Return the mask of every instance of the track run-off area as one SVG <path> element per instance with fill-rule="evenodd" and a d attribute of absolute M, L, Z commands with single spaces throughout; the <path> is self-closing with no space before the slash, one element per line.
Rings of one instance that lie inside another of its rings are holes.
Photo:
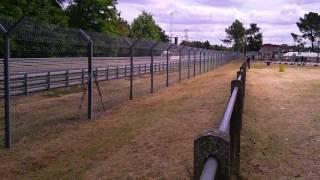
<path fill-rule="evenodd" d="M 152 95 L 148 94 L 130 101 L 126 100 L 114 104 L 103 114 L 94 120 L 66 121 L 48 128 L 35 138 L 26 138 L 18 142 L 10 150 L 0 149 L 0 177 L 7 179 L 46 179 L 50 178 L 81 179 L 191 179 L 193 172 L 193 142 L 195 137 L 204 130 L 216 126 L 224 111 L 230 92 L 230 81 L 234 79 L 241 62 L 233 62 L 215 70 L 175 84 L 167 88 L 160 89 Z M 247 73 L 247 82 L 245 102 L 245 108 L 241 140 L 241 176 L 245 179 L 269 179 L 273 177 L 280 179 L 316 179 L 320 176 L 319 172 L 320 156 L 319 152 L 320 146 L 320 107 L 319 103 L 320 95 L 320 67 L 305 67 L 287 66 L 285 72 L 280 73 L 277 65 L 267 66 L 261 63 L 254 63 Z M 58 101 L 62 103 L 82 94 L 78 91 L 72 91 L 51 97 L 50 101 L 42 94 L 32 96 L 36 101 L 24 102 L 22 109 L 44 107 Z M 67 108 L 61 104 L 54 107 L 58 112 L 66 113 Z M 34 116 L 36 118 L 47 114 L 39 114 Z M 33 132 L 37 129 L 29 129 Z"/>

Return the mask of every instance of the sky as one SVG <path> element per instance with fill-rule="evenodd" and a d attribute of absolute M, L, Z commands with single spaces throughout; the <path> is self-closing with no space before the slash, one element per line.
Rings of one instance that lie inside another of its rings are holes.
<path fill-rule="evenodd" d="M 293 41 L 290 33 L 294 32 L 299 33 L 296 23 L 306 13 L 311 11 L 319 13 L 320 0 L 118 0 L 117 8 L 121 12 L 121 16 L 130 23 L 144 10 L 152 14 L 157 24 L 166 31 L 166 34 L 170 36 L 170 25 L 171 20 L 170 13 L 173 12 L 173 19 L 172 32 L 173 36 L 179 37 L 179 40 L 184 40 L 186 35 L 185 30 L 188 29 L 188 40 L 198 40 L 203 41 L 208 40 L 212 44 L 222 44 L 221 39 L 225 39 L 225 28 L 231 25 L 234 20 L 237 19 L 244 23 L 245 27 L 249 27 L 249 23 L 257 23 L 263 34 L 264 43 L 283 44 L 293 45 Z"/>

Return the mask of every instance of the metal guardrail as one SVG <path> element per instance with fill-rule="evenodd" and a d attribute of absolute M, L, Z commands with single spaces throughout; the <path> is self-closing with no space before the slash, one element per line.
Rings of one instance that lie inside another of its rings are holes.
<path fill-rule="evenodd" d="M 71 69 L 67 70 L 52 71 L 39 73 L 20 73 L 16 75 L 10 75 L 11 85 L 11 96 L 20 95 L 27 95 L 30 93 L 49 90 L 52 89 L 67 87 L 84 84 L 87 83 L 88 69 Z M 98 81 L 105 81 L 124 78 L 129 77 L 131 68 L 130 65 L 122 65 L 120 66 L 111 66 L 96 68 L 93 70 L 94 78 Z M 135 64 L 133 68 L 134 70 L 133 75 L 138 76 L 150 73 L 150 63 L 148 64 Z M 153 66 L 153 71 L 156 73 L 166 71 L 167 63 L 161 62 L 163 63 L 155 63 Z M 173 62 L 168 64 L 168 71 L 173 71 L 171 70 L 177 71 L 179 67 L 179 62 Z M 4 89 L 3 85 L 4 78 L 0 76 L 0 99 L 4 94 Z M 182 62 L 181 65 L 183 67 L 188 67 L 188 62 Z M 200 62 L 195 62 L 198 64 Z"/>
<path fill-rule="evenodd" d="M 245 63 L 240 67 L 240 71 L 237 72 L 237 79 L 231 82 L 231 95 L 222 119 L 218 128 L 210 129 L 203 132 L 195 139 L 194 144 L 194 179 L 199 180 L 229 179 L 232 177 L 239 176 L 240 162 L 240 133 L 242 126 L 242 121 L 243 107 L 245 95 L 246 73 L 246 65 Z"/>

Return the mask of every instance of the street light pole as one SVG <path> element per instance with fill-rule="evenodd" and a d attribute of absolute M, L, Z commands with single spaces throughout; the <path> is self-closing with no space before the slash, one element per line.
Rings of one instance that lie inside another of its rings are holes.
<path fill-rule="evenodd" d="M 173 35 L 172 31 L 173 21 L 173 12 L 170 13 L 171 18 L 170 25 L 170 31 L 171 39 L 171 43 L 173 43 Z"/>

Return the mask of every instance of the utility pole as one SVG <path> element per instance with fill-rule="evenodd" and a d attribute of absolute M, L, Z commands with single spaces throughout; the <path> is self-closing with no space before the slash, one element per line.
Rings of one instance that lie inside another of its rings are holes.
<path fill-rule="evenodd" d="M 172 44 L 173 42 L 173 34 L 172 30 L 173 22 L 173 12 L 170 13 L 171 19 L 170 28 L 171 42 Z"/>
<path fill-rule="evenodd" d="M 185 29 L 185 41 L 188 42 L 188 29 Z"/>

